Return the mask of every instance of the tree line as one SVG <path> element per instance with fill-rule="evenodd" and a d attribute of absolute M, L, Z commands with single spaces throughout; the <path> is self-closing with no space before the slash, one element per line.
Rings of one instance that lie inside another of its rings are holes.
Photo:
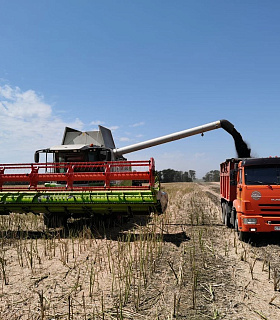
<path fill-rule="evenodd" d="M 212 170 L 208 172 L 207 172 L 205 176 L 203 178 L 204 181 L 207 182 L 219 182 L 220 180 L 220 171 L 218 170 Z"/>
<path fill-rule="evenodd" d="M 183 171 L 179 171 L 172 169 L 163 169 L 165 170 L 157 171 L 157 175 L 159 179 L 159 181 L 164 183 L 173 182 L 192 182 L 196 180 L 196 171 L 194 170 Z M 207 172 L 203 178 L 204 182 L 219 182 L 220 177 L 220 173 L 219 170 L 212 170 L 208 172 Z"/>
<path fill-rule="evenodd" d="M 179 171 L 172 169 L 163 169 L 165 170 L 157 171 L 157 175 L 160 181 L 163 182 L 191 182 L 195 180 L 196 178 L 196 171 L 194 170 L 184 171 Z"/>

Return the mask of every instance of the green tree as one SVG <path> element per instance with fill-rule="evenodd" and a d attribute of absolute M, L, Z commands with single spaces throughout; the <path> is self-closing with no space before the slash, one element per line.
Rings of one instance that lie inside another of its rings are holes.
<path fill-rule="evenodd" d="M 192 181 L 196 180 L 196 171 L 194 170 L 189 170 L 189 177 L 190 177 Z"/>
<path fill-rule="evenodd" d="M 193 180 L 189 177 L 189 173 L 188 172 L 184 172 L 183 174 L 183 178 L 182 176 L 183 180 L 181 181 L 186 182 L 190 182 Z"/>
<path fill-rule="evenodd" d="M 189 173 L 189 172 L 178 171 L 168 168 L 170 169 L 166 169 L 159 171 L 157 171 L 157 176 L 158 176 L 160 181 L 163 182 L 189 182 L 193 181 L 190 176 Z M 195 171 L 193 170 L 190 171 L 194 172 L 194 177 L 195 175 Z"/>
<path fill-rule="evenodd" d="M 207 182 L 219 182 L 220 178 L 220 174 L 219 170 L 212 170 L 208 172 L 207 172 L 203 178 L 204 181 Z"/>
<path fill-rule="evenodd" d="M 175 170 L 171 169 L 166 169 L 162 170 L 162 182 L 175 182 L 175 172 L 176 174 Z"/>

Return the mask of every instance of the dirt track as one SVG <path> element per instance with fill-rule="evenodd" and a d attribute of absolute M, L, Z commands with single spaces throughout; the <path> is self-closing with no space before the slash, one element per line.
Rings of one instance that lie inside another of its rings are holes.
<path fill-rule="evenodd" d="M 21 216 L 2 217 L 0 228 L 2 233 L 0 265 L 2 284 L 0 292 L 0 319 L 182 319 L 280 319 L 280 263 L 280 238 L 275 236 L 263 237 L 254 245 L 240 242 L 233 231 L 220 224 L 220 210 L 217 184 L 175 183 L 162 186 L 169 193 L 169 206 L 166 214 L 149 220 L 139 217 L 122 226 L 91 228 L 84 226 L 71 226 L 67 233 L 57 231 L 47 232 L 43 226 L 41 217 Z"/>

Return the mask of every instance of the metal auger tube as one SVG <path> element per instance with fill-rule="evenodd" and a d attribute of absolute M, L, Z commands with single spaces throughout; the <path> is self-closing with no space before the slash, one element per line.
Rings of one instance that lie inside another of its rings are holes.
<path fill-rule="evenodd" d="M 169 142 L 177 140 L 194 135 L 217 129 L 222 127 L 222 124 L 225 124 L 225 122 L 230 126 L 231 124 L 233 128 L 233 126 L 231 123 L 226 120 L 221 120 L 203 125 L 189 129 L 181 131 L 167 135 L 142 142 L 128 146 L 120 148 L 113 149 L 113 153 L 117 156 L 137 151 L 158 145 Z"/>

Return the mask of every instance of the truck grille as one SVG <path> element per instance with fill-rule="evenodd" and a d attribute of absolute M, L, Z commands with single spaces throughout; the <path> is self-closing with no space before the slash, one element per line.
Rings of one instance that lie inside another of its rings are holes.
<path fill-rule="evenodd" d="M 263 212 L 276 212 L 274 213 L 279 212 L 280 214 L 280 204 L 259 204 L 260 211 Z"/>
<path fill-rule="evenodd" d="M 261 213 L 261 216 L 269 216 L 273 215 L 275 218 L 275 216 L 279 216 L 280 219 L 280 216 L 280 203 L 261 203 L 263 204 L 259 204 L 259 208 Z M 279 214 L 275 214 L 278 213 L 279 213 Z"/>
<path fill-rule="evenodd" d="M 266 223 L 270 225 L 279 225 L 280 223 L 280 221 L 276 220 L 278 221 L 267 221 Z"/>

